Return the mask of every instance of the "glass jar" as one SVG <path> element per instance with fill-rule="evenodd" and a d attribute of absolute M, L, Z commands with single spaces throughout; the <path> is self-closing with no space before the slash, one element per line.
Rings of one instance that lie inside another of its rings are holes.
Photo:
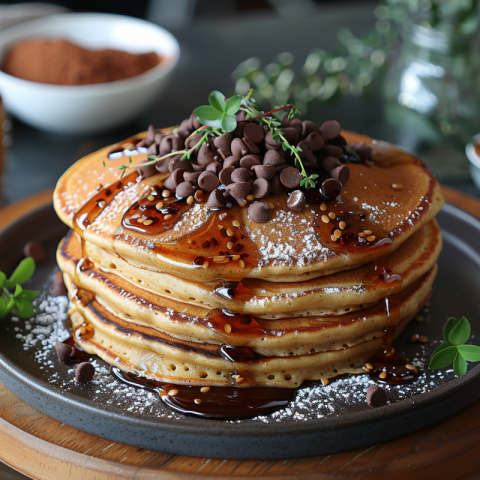
<path fill-rule="evenodd" d="M 469 179 L 468 164 L 465 154 L 465 146 L 480 128 L 480 84 L 478 77 L 480 58 L 475 48 L 476 37 L 472 36 L 453 34 L 410 23 L 403 28 L 403 44 L 399 55 L 387 75 L 384 89 L 385 103 L 385 116 L 388 124 L 393 128 L 395 143 L 420 156 L 434 172 L 440 180 L 449 181 Z"/>

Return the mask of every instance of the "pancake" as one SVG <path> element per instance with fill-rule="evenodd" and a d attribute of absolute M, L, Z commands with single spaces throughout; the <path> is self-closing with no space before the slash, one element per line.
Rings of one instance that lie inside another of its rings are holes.
<path fill-rule="evenodd" d="M 167 273 L 187 279 L 204 283 L 218 279 L 237 281 L 247 278 L 263 278 L 275 282 L 298 282 L 361 265 L 391 253 L 437 214 L 443 203 L 437 180 L 423 164 L 403 151 L 377 143 L 368 138 L 347 132 L 342 132 L 348 142 L 364 142 L 374 149 L 375 165 L 350 164 L 350 179 L 340 192 L 341 201 L 328 202 L 328 211 L 321 211 L 321 204 L 309 201 L 303 212 L 293 212 L 287 208 L 287 195 L 268 195 L 268 201 L 273 207 L 271 221 L 260 225 L 249 218 L 246 208 L 235 205 L 225 211 L 211 211 L 203 201 L 190 206 L 179 201 L 174 202 L 177 210 L 167 221 L 162 218 L 148 226 L 132 223 L 137 217 L 140 203 L 145 208 L 146 197 L 169 176 L 163 173 L 140 179 L 135 172 L 127 176 L 120 182 L 120 171 L 103 167 L 103 162 L 114 168 L 124 162 L 123 158 L 116 160 L 108 160 L 109 146 L 87 156 L 72 166 L 59 180 L 54 195 L 54 206 L 61 219 L 80 234 L 88 242 L 122 257 L 131 265 Z M 338 221 L 322 222 L 321 217 L 329 213 L 336 215 L 344 210 L 352 216 L 352 224 L 343 233 L 355 235 L 364 229 L 370 230 L 376 239 L 367 245 L 340 245 L 330 239 Z M 225 232 L 230 229 L 234 233 L 235 245 L 232 250 L 226 245 L 232 240 Z M 230 250 L 224 263 L 214 261 Z M 97 208 L 100 198 L 106 203 L 102 209 Z M 146 156 L 137 155 L 136 162 L 144 160 Z M 148 207 L 155 211 L 156 200 Z M 232 221 L 239 221 L 240 227 L 233 226 Z M 237 251 L 241 258 L 232 260 Z M 400 190 L 391 185 L 402 185 Z M 90 222 L 84 223 L 95 212 Z"/>

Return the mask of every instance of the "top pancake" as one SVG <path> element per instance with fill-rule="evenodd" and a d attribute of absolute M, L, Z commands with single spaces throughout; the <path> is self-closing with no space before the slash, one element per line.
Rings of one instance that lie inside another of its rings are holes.
<path fill-rule="evenodd" d="M 122 171 L 102 167 L 104 162 L 111 168 L 128 162 L 128 156 L 109 161 L 108 154 L 113 147 L 107 147 L 85 157 L 72 166 L 60 179 L 54 194 L 54 206 L 61 219 L 89 242 L 117 255 L 133 265 L 205 283 L 216 279 L 237 280 L 245 278 L 263 278 L 272 281 L 300 281 L 355 267 L 386 255 L 394 250 L 438 213 L 443 203 L 438 184 L 431 172 L 418 160 L 395 147 L 353 133 L 341 132 L 348 142 L 357 143 L 363 141 L 374 149 L 375 165 L 349 164 L 350 178 L 340 192 L 342 203 L 337 200 L 326 202 L 327 210 L 321 210 L 320 203 L 307 202 L 307 207 L 300 213 L 287 208 L 287 195 L 271 195 L 261 200 L 273 204 L 272 218 L 268 223 L 258 224 L 250 219 L 245 208 L 236 205 L 229 209 L 214 211 L 207 209 L 204 202 L 183 207 L 170 221 L 158 223 L 156 228 L 133 227 L 122 221 L 126 212 L 140 200 L 144 199 L 169 174 L 160 174 L 144 179 L 136 178 L 136 174 L 127 175 L 115 191 Z M 343 245 L 330 239 L 338 224 L 336 220 L 322 222 L 322 215 L 332 212 L 338 217 L 342 211 L 351 212 L 356 219 L 363 214 L 364 220 L 352 221 L 343 233 L 352 233 L 353 240 L 345 241 Z M 106 205 L 85 229 L 79 228 L 78 213 L 91 211 L 91 203 L 100 199 L 107 200 Z M 365 229 L 372 231 L 376 241 L 358 244 L 357 235 Z M 133 157 L 134 163 L 140 163 L 147 155 L 141 154 Z M 240 249 L 229 249 L 227 245 L 233 238 Z M 225 233 L 229 228 L 234 233 L 232 237 Z M 241 223 L 239 228 L 232 225 L 235 220 Z M 111 185 L 110 197 L 104 192 Z M 241 255 L 240 259 L 233 260 L 235 253 Z M 226 254 L 224 263 L 217 263 Z M 144 132 L 136 138 L 146 137 Z"/>

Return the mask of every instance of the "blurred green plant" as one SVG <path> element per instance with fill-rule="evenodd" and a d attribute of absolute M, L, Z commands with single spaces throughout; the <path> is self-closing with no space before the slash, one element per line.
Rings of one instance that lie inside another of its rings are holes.
<path fill-rule="evenodd" d="M 282 52 L 267 65 L 263 66 L 261 60 L 255 57 L 248 59 L 237 66 L 232 75 L 235 81 L 235 94 L 246 95 L 250 88 L 255 88 L 256 100 L 263 108 L 274 107 L 281 104 L 294 103 L 305 113 L 312 102 L 317 101 L 321 102 L 332 101 L 346 95 L 359 96 L 367 96 L 372 93 L 377 79 L 381 79 L 399 47 L 401 25 L 411 21 L 431 29 L 466 35 L 476 34 L 478 27 L 478 0 L 384 0 L 373 10 L 376 18 L 375 26 L 364 33 L 359 39 L 347 28 L 340 28 L 337 33 L 337 42 L 331 50 L 313 49 L 298 72 L 293 69 L 294 57 L 290 52 Z"/>

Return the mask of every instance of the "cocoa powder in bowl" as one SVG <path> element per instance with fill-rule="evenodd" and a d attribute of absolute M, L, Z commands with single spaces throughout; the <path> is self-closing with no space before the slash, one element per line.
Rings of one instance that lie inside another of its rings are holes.
<path fill-rule="evenodd" d="M 130 78 L 145 72 L 154 67 L 163 59 L 154 52 L 133 54 L 124 51 L 108 49 L 96 50 L 89 50 L 62 39 L 51 39 L 38 38 L 20 41 L 13 45 L 6 56 L 2 69 L 5 73 L 22 79 L 41 83 L 63 85 L 83 85 L 110 82 Z"/>

